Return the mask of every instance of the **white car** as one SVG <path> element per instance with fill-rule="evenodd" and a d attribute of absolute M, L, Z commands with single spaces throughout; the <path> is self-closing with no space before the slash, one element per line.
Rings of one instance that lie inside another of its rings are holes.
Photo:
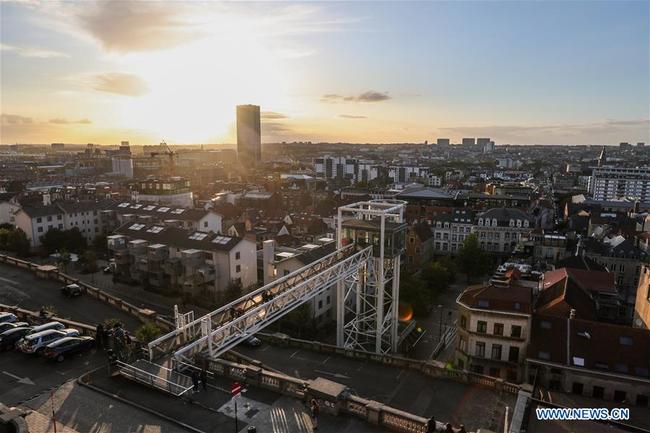
<path fill-rule="evenodd" d="M 75 337 L 80 335 L 78 330 L 70 328 L 71 329 L 55 330 L 52 329 L 31 334 L 21 339 L 16 345 L 17 348 L 24 353 L 38 353 L 44 349 L 48 344 L 65 337 Z"/>
<path fill-rule="evenodd" d="M 17 321 L 17 317 L 15 314 L 7 312 L 0 312 L 0 323 L 12 323 Z"/>
<path fill-rule="evenodd" d="M 35 334 L 43 331 L 50 330 L 62 330 L 66 327 L 62 323 L 55 321 L 51 321 L 53 322 L 48 322 L 34 327 L 29 331 L 28 335 Z"/>

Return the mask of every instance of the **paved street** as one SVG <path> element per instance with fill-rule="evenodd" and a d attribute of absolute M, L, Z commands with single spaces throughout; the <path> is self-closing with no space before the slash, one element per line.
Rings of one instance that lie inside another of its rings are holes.
<path fill-rule="evenodd" d="M 417 345 L 414 352 L 411 356 L 417 359 L 428 360 L 432 359 L 433 352 L 435 348 L 440 340 L 440 335 L 452 327 L 457 319 L 457 311 L 456 300 L 458 296 L 466 287 L 464 276 L 459 276 L 456 283 L 452 284 L 445 292 L 439 295 L 429 315 L 425 318 L 421 318 L 417 320 L 419 326 L 427 331 Z M 443 361 L 449 361 L 453 359 L 453 351 L 448 348 L 435 359 Z"/>
<path fill-rule="evenodd" d="M 516 396 L 508 394 L 501 395 L 484 387 L 472 386 L 448 380 L 434 380 L 417 372 L 293 348 L 283 348 L 265 344 L 259 348 L 250 348 L 239 346 L 237 350 L 246 355 L 259 360 L 270 367 L 301 378 L 312 379 L 320 376 L 346 385 L 365 398 L 373 399 L 406 411 L 425 417 L 433 416 L 439 420 L 456 424 L 464 423 L 469 429 L 488 428 L 499 432 L 503 427 L 503 419 L 506 405 L 514 407 Z"/>
<path fill-rule="evenodd" d="M 61 283 L 40 279 L 30 272 L 25 270 L 0 263 L 0 303 L 19 307 L 31 310 L 38 310 L 43 306 L 55 306 L 58 316 L 93 325 L 108 318 L 115 318 L 124 323 L 126 328 L 133 331 L 141 324 L 138 319 L 119 309 L 89 296 L 82 296 L 71 299 L 65 297 L 60 293 Z"/>
<path fill-rule="evenodd" d="M 16 351 L 0 352 L 0 402 L 9 405 L 15 405 L 42 393 L 67 381 L 78 377 L 84 373 L 100 366 L 107 362 L 104 352 L 97 352 L 93 351 L 67 359 L 60 363 L 48 361 L 41 357 L 34 355 L 29 355 Z"/>

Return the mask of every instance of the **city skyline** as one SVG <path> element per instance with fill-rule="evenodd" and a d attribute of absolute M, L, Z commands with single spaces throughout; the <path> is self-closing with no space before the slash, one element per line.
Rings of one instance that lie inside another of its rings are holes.
<path fill-rule="evenodd" d="M 622 141 L 650 141 L 650 2 L 484 2 L 352 3 L 213 3 L 207 4 L 121 2 L 118 9 L 109 3 L 1 2 L 2 128 L 2 144 L 62 142 L 116 144 L 123 139 L 135 144 L 172 143 L 234 143 L 236 139 L 235 106 L 248 103 L 262 106 L 262 141 L 401 142 L 432 142 L 442 136 L 458 143 L 462 137 L 490 137 L 498 143 L 525 144 L 613 144 Z"/>

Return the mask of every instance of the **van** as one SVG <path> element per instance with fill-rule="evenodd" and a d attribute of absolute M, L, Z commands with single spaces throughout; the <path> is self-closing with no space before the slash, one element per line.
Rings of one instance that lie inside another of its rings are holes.
<path fill-rule="evenodd" d="M 16 347 L 24 353 L 39 353 L 49 344 L 64 337 L 75 336 L 79 336 L 79 330 L 74 329 L 55 330 L 52 329 L 43 331 L 25 336 L 17 343 Z"/>

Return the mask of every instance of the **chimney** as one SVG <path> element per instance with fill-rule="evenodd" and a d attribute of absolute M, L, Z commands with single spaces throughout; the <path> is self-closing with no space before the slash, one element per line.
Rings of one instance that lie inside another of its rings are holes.
<path fill-rule="evenodd" d="M 570 319 L 575 319 L 576 314 L 576 310 L 572 308 L 570 311 L 569 318 Z"/>
<path fill-rule="evenodd" d="M 44 193 L 42 196 L 43 201 L 43 205 L 46 206 L 51 205 L 51 197 L 49 193 Z"/>

